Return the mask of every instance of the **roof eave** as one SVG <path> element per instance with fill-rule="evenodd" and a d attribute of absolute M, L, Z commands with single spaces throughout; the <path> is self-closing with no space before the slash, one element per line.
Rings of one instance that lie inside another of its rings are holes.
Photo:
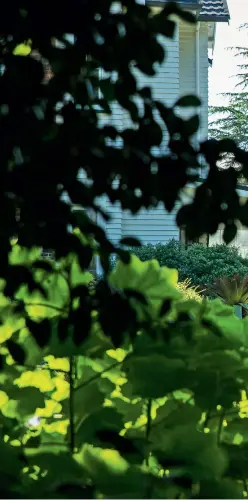
<path fill-rule="evenodd" d="M 199 16 L 199 21 L 206 22 L 224 22 L 229 23 L 230 19 L 230 16 L 228 15 L 210 15 L 204 14 Z"/>
<path fill-rule="evenodd" d="M 176 3 L 180 6 L 190 10 L 200 11 L 202 6 L 196 1 L 192 0 L 192 2 L 190 3 L 184 4 L 186 3 L 182 0 L 177 0 Z M 169 0 L 146 0 L 145 4 L 152 6 L 163 6 L 167 4 L 168 3 L 175 3 L 175 1 L 169 2 Z"/>

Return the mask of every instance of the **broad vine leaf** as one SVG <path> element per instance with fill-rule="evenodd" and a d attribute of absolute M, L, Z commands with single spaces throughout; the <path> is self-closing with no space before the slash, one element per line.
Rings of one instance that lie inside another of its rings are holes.
<path fill-rule="evenodd" d="M 85 443 L 97 445 L 100 445 L 99 440 L 96 435 L 96 432 L 103 429 L 107 430 L 111 430 L 116 432 L 120 432 L 123 428 L 123 422 L 122 417 L 115 408 L 107 407 L 103 407 L 87 416 L 84 419 L 80 425 L 77 431 L 76 442 L 77 440 L 77 446 L 80 447 Z"/>
<path fill-rule="evenodd" d="M 129 264 L 126 264 L 121 261 L 118 261 L 116 268 L 111 274 L 109 278 L 109 283 L 119 289 L 135 290 L 143 294 L 156 311 L 160 308 L 165 299 L 176 299 L 181 296 L 176 287 L 178 278 L 178 272 L 174 269 L 169 269 L 165 267 L 160 267 L 157 261 L 153 260 L 144 262 L 140 261 L 136 256 L 132 255 Z M 135 307 L 141 314 L 143 316 L 142 312 L 145 306 L 140 304 L 140 302 L 135 301 Z"/>
<path fill-rule="evenodd" d="M 23 372 L 19 378 L 15 380 L 15 384 L 19 387 L 21 388 L 26 387 L 34 387 L 38 389 L 42 392 L 48 392 L 52 391 L 55 387 L 55 385 L 48 370 L 44 370 L 30 371 L 26 370 L 28 371 Z"/>
<path fill-rule="evenodd" d="M 175 390 L 184 388 L 187 384 L 187 376 L 188 372 L 186 368 L 186 364 L 180 359 L 171 359 L 159 354 L 151 354 L 153 355 L 134 357 L 130 358 L 123 366 L 127 373 L 129 382 L 132 384 L 132 390 L 133 394 L 146 398 L 160 398 Z"/>
<path fill-rule="evenodd" d="M 135 498 L 144 496 L 146 490 L 148 490 L 149 480 L 149 476 L 143 473 L 138 469 L 130 467 L 129 463 L 122 457 L 118 451 L 111 449 L 96 448 L 86 444 L 83 447 L 78 459 L 90 476 L 94 482 L 105 495 L 114 496 L 122 493 L 123 497 L 128 498 Z"/>

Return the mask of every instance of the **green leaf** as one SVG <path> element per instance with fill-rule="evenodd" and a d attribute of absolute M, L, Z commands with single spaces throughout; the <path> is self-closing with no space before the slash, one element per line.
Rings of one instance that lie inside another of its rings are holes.
<path fill-rule="evenodd" d="M 75 422 L 78 427 L 83 422 L 85 418 L 97 411 L 101 408 L 104 400 L 104 393 L 100 390 L 98 381 L 88 382 L 86 376 L 81 379 L 76 387 L 74 394 L 74 402 Z M 63 405 L 64 410 L 68 416 L 69 414 L 68 401 L 64 401 Z M 84 371 L 86 372 L 86 368 Z"/>
<path fill-rule="evenodd" d="M 244 498 L 242 487 L 235 482 L 228 478 L 224 478 L 219 481 L 215 480 L 207 481 L 201 481 L 200 485 L 199 498 L 220 499 L 239 499 Z"/>
<path fill-rule="evenodd" d="M 248 327 L 248 321 L 237 318 L 234 312 L 233 307 L 225 304 L 219 299 L 215 299 L 204 303 L 202 311 L 203 311 L 203 319 L 208 321 L 218 328 L 220 337 L 225 338 L 233 344 L 233 348 L 236 344 L 236 346 L 248 346 L 248 339 L 247 335 Z"/>
<path fill-rule="evenodd" d="M 41 254 L 41 250 L 40 248 L 36 248 L 28 249 L 21 246 L 17 244 L 16 244 L 14 245 L 13 245 L 10 253 L 9 254 L 9 264 L 13 266 L 26 266 L 33 263 L 38 259 L 39 259 Z"/>
<path fill-rule="evenodd" d="M 28 387 L 34 387 L 38 389 L 42 392 L 48 392 L 52 391 L 55 387 L 55 385 L 48 370 L 43 370 L 31 371 L 27 370 L 21 374 L 19 378 L 15 380 L 15 384 L 19 387 L 21 388 Z"/>
<path fill-rule="evenodd" d="M 29 331 L 25 328 L 23 328 L 20 332 L 18 337 L 18 341 L 24 349 L 26 358 L 25 361 L 28 367 L 29 366 L 34 366 L 39 364 L 43 361 L 43 357 L 42 350 L 38 347 L 36 342 Z"/>
<path fill-rule="evenodd" d="M 48 491 L 51 491 L 51 485 L 73 484 L 84 479 L 84 472 L 81 465 L 68 453 L 68 449 L 64 451 L 62 447 L 54 445 L 43 446 L 37 449 L 26 449 L 25 454 L 28 460 L 29 465 L 32 466 L 39 467 L 43 477 L 40 481 L 37 481 L 37 485 L 33 484 L 32 487 L 32 493 L 37 495 L 36 497 L 40 496 L 40 492 L 42 488 L 48 488 Z"/>
<path fill-rule="evenodd" d="M 1 435 L 0 446 L 0 453 L 3 458 L 0 462 L 0 472 L 2 477 L 4 477 L 4 482 L 9 480 L 11 476 L 14 482 L 15 477 L 19 475 L 24 464 L 21 461 L 21 455 L 20 448 L 14 447 L 3 441 L 3 437 Z"/>
<path fill-rule="evenodd" d="M 187 374 L 188 374 L 185 363 L 179 359 L 171 359 L 159 354 L 152 354 L 146 357 L 139 356 L 133 357 L 123 363 L 123 368 L 127 373 L 129 382 L 132 384 L 132 391 L 134 395 L 146 398 L 158 398 L 166 396 L 170 392 L 175 390 L 184 388 L 187 384 Z"/>
<path fill-rule="evenodd" d="M 81 452 L 78 457 L 79 462 L 81 463 L 92 479 L 94 483 L 101 491 L 104 494 L 111 497 L 120 495 L 124 498 L 143 498 L 148 488 L 150 481 L 149 476 L 143 473 L 138 469 L 130 467 L 127 461 L 122 457 L 118 451 L 111 449 L 96 448 L 86 444 L 83 447 Z"/>
<path fill-rule="evenodd" d="M 88 472 L 96 479 L 99 477 L 104 476 L 104 472 L 108 475 L 114 474 L 119 475 L 123 475 L 128 471 L 129 465 L 127 461 L 123 458 L 121 456 L 118 451 L 109 449 L 95 448 L 92 446 L 87 444 L 83 446 L 80 456 L 80 463 L 82 463 Z"/>
<path fill-rule="evenodd" d="M 2 406 L 2 411 L 3 415 L 9 418 L 23 421 L 27 422 L 27 418 L 33 417 L 35 413 L 37 408 L 41 408 L 45 406 L 45 402 L 44 395 L 36 388 L 32 387 L 28 387 L 21 389 L 12 385 L 12 389 L 8 390 L 8 395 L 10 399 Z"/>
<path fill-rule="evenodd" d="M 86 285 L 92 281 L 94 276 L 90 273 L 81 269 L 78 258 L 75 256 L 72 261 L 71 265 L 70 276 L 70 285 L 73 289 L 74 288 L 80 285 Z"/>
<path fill-rule="evenodd" d="M 102 429 L 106 429 L 118 432 L 122 430 L 123 426 L 123 421 L 121 415 L 114 408 L 108 407 L 103 407 L 92 413 L 84 418 L 82 422 L 78 428 L 76 438 L 77 442 L 77 446 L 80 447 L 85 443 L 93 444 L 97 444 L 96 439 L 96 432 Z"/>
<path fill-rule="evenodd" d="M 181 472 L 188 473 L 192 479 L 196 481 L 220 478 L 226 470 L 228 465 L 227 457 L 224 451 L 216 445 L 215 437 L 210 434 L 205 434 L 198 431 L 193 423 L 189 423 L 185 425 L 175 426 L 168 432 L 161 435 L 160 443 L 151 447 L 163 467 L 167 469 L 173 468 L 174 464 L 178 464 L 177 466 Z"/>
<path fill-rule="evenodd" d="M 146 299 L 150 302 L 153 308 L 153 315 L 158 313 L 164 299 L 175 299 L 181 296 L 176 287 L 178 276 L 176 269 L 169 269 L 165 267 L 160 267 L 157 261 L 153 260 L 145 262 L 141 262 L 136 256 L 132 255 L 130 262 L 126 264 L 120 261 L 118 262 L 115 270 L 111 274 L 109 278 L 109 283 L 119 289 L 131 290 L 135 290 L 143 294 Z M 136 303 L 133 305 L 138 312 L 143 316 L 143 305 L 141 306 Z"/>

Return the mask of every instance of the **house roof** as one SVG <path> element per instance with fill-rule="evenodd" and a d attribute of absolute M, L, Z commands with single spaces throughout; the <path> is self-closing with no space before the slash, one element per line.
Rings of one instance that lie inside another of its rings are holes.
<path fill-rule="evenodd" d="M 207 21 L 220 22 L 228 22 L 230 18 L 229 9 L 228 10 L 227 0 L 177 0 L 179 5 L 193 9 L 198 11 L 199 15 L 199 20 L 209 22 Z M 168 2 L 172 0 L 149 0 L 146 2 L 152 5 L 160 5 Z"/>
<path fill-rule="evenodd" d="M 228 6 L 226 0 L 202 0 L 202 7 L 200 13 L 200 18 L 201 20 L 212 21 L 229 21 L 230 17 Z"/>

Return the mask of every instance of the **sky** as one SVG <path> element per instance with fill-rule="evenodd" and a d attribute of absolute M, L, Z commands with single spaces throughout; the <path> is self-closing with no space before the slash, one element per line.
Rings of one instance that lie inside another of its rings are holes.
<path fill-rule="evenodd" d="M 238 61 L 232 52 L 227 50 L 228 47 L 233 46 L 248 46 L 248 30 L 242 30 L 241 33 L 238 29 L 240 25 L 246 22 L 248 23 L 248 0 L 227 0 L 231 18 L 230 23 L 218 23 L 217 27 L 213 65 L 209 72 L 209 101 L 210 105 L 219 105 L 224 103 L 223 98 L 218 94 L 225 92 L 235 91 L 235 85 L 238 80 L 232 77 L 237 73 L 238 69 L 237 67 Z"/>

